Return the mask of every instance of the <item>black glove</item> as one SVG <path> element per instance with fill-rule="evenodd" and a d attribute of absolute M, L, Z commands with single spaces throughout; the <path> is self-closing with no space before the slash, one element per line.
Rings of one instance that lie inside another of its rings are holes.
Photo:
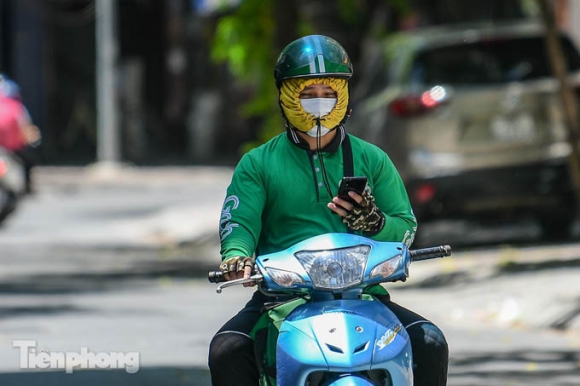
<path fill-rule="evenodd" d="M 244 268 L 248 266 L 253 267 L 254 263 L 254 259 L 252 257 L 238 256 L 234 256 L 226 259 L 222 261 L 219 268 L 222 272 L 227 273 L 232 273 L 236 274 L 240 271 L 244 271 Z"/>
<path fill-rule="evenodd" d="M 361 203 L 353 206 L 352 210 L 347 212 L 346 216 L 342 218 L 342 222 L 346 224 L 351 229 L 357 231 L 363 231 L 366 236 L 372 236 L 380 232 L 384 227 L 385 223 L 385 219 L 384 215 L 376 205 L 374 198 L 372 195 L 365 193 L 362 197 Z"/>

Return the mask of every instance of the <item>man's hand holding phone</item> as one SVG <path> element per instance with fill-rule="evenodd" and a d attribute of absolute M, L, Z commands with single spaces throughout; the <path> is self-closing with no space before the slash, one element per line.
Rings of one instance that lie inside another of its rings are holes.
<path fill-rule="evenodd" d="M 351 211 L 353 207 L 358 206 L 363 199 L 363 195 L 365 191 L 368 182 L 367 177 L 364 176 L 360 177 L 345 177 L 341 180 L 337 196 L 333 198 L 332 202 L 327 205 L 334 212 L 344 218 L 350 210 Z"/>
<path fill-rule="evenodd" d="M 349 177 L 345 177 L 341 182 L 339 193 L 327 206 L 335 213 L 342 217 L 342 222 L 346 224 L 350 229 L 357 231 L 362 231 L 365 235 L 370 236 L 375 235 L 383 229 L 385 224 L 385 216 L 376 205 L 373 196 L 365 192 L 367 182 L 366 177 Z"/>

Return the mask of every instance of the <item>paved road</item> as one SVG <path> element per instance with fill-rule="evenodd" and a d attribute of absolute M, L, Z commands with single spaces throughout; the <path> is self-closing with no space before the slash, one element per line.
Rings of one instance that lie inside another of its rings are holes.
<path fill-rule="evenodd" d="M 151 379 L 152 384 L 162 384 L 161 379 L 190 381 L 194 378 L 207 379 L 205 362 L 208 335 L 206 320 L 199 319 L 201 303 L 193 279 L 214 266 L 219 257 L 216 248 L 219 211 L 231 173 L 229 168 L 200 167 L 192 168 L 110 168 L 90 167 L 86 168 L 40 168 L 35 171 L 36 194 L 27 198 L 0 230 L 0 370 L 0 384 L 31 384 L 41 378 L 43 383 L 53 379 L 55 384 L 90 384 L 86 377 L 98 384 L 127 384 L 122 372 L 87 372 L 70 376 L 60 372 L 23 374 L 19 368 L 18 351 L 11 346 L 14 339 L 35 339 L 39 345 L 52 351 L 77 351 L 87 346 L 93 351 L 140 351 L 143 368 L 129 379 L 141 385 L 144 379 Z M 212 313 L 223 315 L 218 306 L 212 305 Z M 116 381 L 103 380 L 102 376 L 113 377 Z"/>
<path fill-rule="evenodd" d="M 81 289 L 73 279 L 66 287 L 66 280 L 60 280 L 60 291 L 25 292 L 0 295 L 4 314 L 0 321 L 1 362 L 0 385 L 194 385 L 209 386 L 205 361 L 210 337 L 221 324 L 234 313 L 249 296 L 251 289 L 231 289 L 218 296 L 206 281 L 163 276 L 150 278 L 87 278 Z M 469 315 L 477 306 L 465 307 L 470 290 L 459 286 L 427 290 L 414 288 L 411 279 L 405 288 L 392 289 L 393 296 L 400 303 L 432 318 L 445 331 L 451 350 L 449 386 L 530 385 L 572 386 L 580 383 L 579 363 L 580 334 L 573 332 L 531 327 L 497 318 L 493 309 L 481 308 L 477 317 Z M 19 369 L 18 351 L 11 347 L 13 339 L 35 339 L 39 346 L 52 352 L 77 351 L 86 346 L 93 352 L 140 352 L 140 367 L 138 374 L 128 374 L 121 370 L 76 372 L 69 376 L 62 371 L 24 373 Z M 466 302 L 448 301 L 450 291 Z M 87 288 L 87 281 L 93 281 L 92 289 Z"/>
<path fill-rule="evenodd" d="M 166 247 L 208 236 L 215 236 L 222 203 L 231 174 L 231 169 L 218 167 L 172 168 L 138 168 L 124 167 L 112 169 L 96 167 L 78 168 L 54 168 L 46 167 L 35 171 L 36 194 L 25 199 L 13 217 L 7 221 L 0 233 L 0 245 L 20 244 L 56 245 L 90 247 Z"/>
<path fill-rule="evenodd" d="M 217 260 L 216 221 L 231 170 L 222 168 L 129 169 L 113 172 L 104 170 L 46 168 L 38 176 L 38 194 L 30 197 L 0 232 L 0 385 L 172 384 L 209 385 L 206 366 L 207 345 L 212 334 L 249 296 L 248 289 L 231 290 L 217 296 L 212 285 L 200 278 Z M 560 386 L 580 384 L 579 358 L 580 338 L 580 244 L 572 243 L 564 245 L 506 245 L 483 248 L 462 248 L 450 258 L 413 264 L 409 282 L 394 285 L 390 290 L 397 301 L 433 319 L 445 329 L 451 348 L 450 385 L 543 385 Z M 87 371 L 68 375 L 61 372 L 21 372 L 17 350 L 11 346 L 14 339 L 35 339 L 40 347 L 52 351 L 77 351 L 84 346 L 95 352 L 140 352 L 140 371 L 132 376 L 120 371 Z"/>

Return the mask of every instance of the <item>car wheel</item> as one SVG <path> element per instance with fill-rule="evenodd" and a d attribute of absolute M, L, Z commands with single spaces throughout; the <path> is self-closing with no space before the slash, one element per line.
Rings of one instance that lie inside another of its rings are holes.
<path fill-rule="evenodd" d="M 572 215 L 566 214 L 567 215 L 555 216 L 542 216 L 539 218 L 542 235 L 543 240 L 548 241 L 564 241 L 568 240 L 571 236 L 572 226 L 575 219 Z"/>

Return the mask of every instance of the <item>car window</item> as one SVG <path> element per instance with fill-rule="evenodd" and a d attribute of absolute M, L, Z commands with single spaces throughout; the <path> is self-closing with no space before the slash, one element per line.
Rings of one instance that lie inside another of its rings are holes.
<path fill-rule="evenodd" d="M 423 50 L 416 58 L 411 71 L 411 81 L 426 84 L 447 84 L 451 85 L 501 83 L 542 78 L 551 76 L 551 67 L 546 55 L 544 38 L 540 36 L 515 39 L 499 39 Z M 574 71 L 580 69 L 580 57 L 576 49 L 568 38 L 562 36 L 561 41 L 569 70 Z"/>

